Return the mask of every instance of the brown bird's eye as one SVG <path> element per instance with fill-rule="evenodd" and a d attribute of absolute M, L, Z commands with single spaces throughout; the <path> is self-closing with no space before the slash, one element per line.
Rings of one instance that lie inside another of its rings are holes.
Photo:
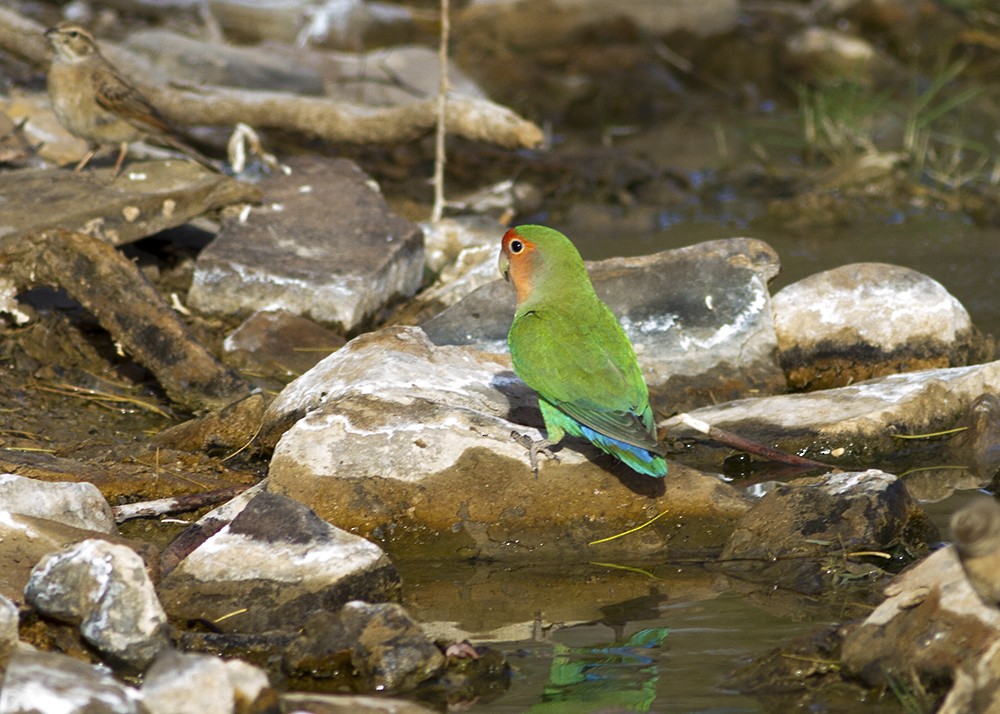
<path fill-rule="evenodd" d="M 67 33 L 70 38 L 75 38 L 79 37 L 79 33 L 80 32 L 73 30 Z"/>
<path fill-rule="evenodd" d="M 509 245 L 510 252 L 513 254 L 517 254 L 521 252 L 524 246 L 522 242 L 518 240 L 513 240 Z"/>

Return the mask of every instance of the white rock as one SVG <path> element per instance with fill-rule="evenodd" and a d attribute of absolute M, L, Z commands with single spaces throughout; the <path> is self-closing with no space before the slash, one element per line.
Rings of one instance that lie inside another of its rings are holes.
<path fill-rule="evenodd" d="M 95 485 L 85 482 L 47 482 L 7 473 L 0 475 L 0 503 L 5 511 L 48 519 L 78 528 L 106 533 L 117 533 L 114 517 L 110 505 Z"/>

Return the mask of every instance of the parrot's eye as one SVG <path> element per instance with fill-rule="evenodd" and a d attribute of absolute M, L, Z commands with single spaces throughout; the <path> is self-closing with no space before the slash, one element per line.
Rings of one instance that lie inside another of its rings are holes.
<path fill-rule="evenodd" d="M 509 245 L 509 249 L 512 254 L 517 254 L 521 252 L 524 248 L 523 243 L 519 240 L 513 240 Z"/>

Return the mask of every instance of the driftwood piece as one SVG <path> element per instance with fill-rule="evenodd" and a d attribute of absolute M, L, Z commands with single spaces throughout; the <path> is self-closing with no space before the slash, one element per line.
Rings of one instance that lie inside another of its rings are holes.
<path fill-rule="evenodd" d="M 92 168 L 83 173 L 45 169 L 27 169 L 0 173 L 0 205 L 4 206 L 4 219 L 0 225 L 0 237 L 22 233 L 32 234 L 47 229 L 61 228 L 86 233 L 113 245 L 122 245 L 186 223 L 195 218 L 230 205 L 260 201 L 261 193 L 257 187 L 208 171 L 190 161 L 134 161 L 126 163 L 126 172 L 114 179 L 110 168 Z"/>
<path fill-rule="evenodd" d="M 248 489 L 250 485 L 242 484 L 212 491 L 187 494 L 166 498 L 119 505 L 112 508 L 117 523 L 119 524 L 132 519 L 158 517 L 162 515 L 194 511 L 209 506 L 213 506 L 230 500 Z"/>
<path fill-rule="evenodd" d="M 18 293 L 37 286 L 59 286 L 93 315 L 123 349 L 153 373 L 171 399 L 186 408 L 198 411 L 222 407 L 251 393 L 249 388 L 237 373 L 218 362 L 193 336 L 177 315 L 165 302 L 132 262 L 106 243 L 86 235 L 63 230 L 53 230 L 0 239 L 0 271 Z"/>
<path fill-rule="evenodd" d="M 139 70 L 146 62 L 124 48 L 99 42 L 102 52 L 151 100 L 167 119 L 178 125 L 234 126 L 240 122 L 259 128 L 280 129 L 334 142 L 358 144 L 407 142 L 432 130 L 436 123 L 437 99 L 429 99 L 392 107 L 370 107 L 323 98 L 297 96 L 285 93 L 206 87 L 195 90 L 164 86 Z M 450 135 L 509 148 L 536 147 L 542 143 L 544 136 L 540 128 L 509 109 L 485 99 L 452 96 L 447 102 L 446 127 Z M 40 65 L 48 63 L 48 52 L 41 34 L 45 28 L 11 11 L 0 9 L 0 47 Z"/>

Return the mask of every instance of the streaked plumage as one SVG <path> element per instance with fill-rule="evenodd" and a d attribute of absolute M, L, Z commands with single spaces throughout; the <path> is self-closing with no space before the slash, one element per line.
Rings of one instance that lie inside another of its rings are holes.
<path fill-rule="evenodd" d="M 91 143 L 91 149 L 77 165 L 76 170 L 80 172 L 101 145 L 116 144 L 120 149 L 114 172 L 118 175 L 130 142 L 147 139 L 180 151 L 211 170 L 220 171 L 219 166 L 176 136 L 175 131 L 141 92 L 128 83 L 102 55 L 92 35 L 81 26 L 71 23 L 62 23 L 44 32 L 55 54 L 47 76 L 47 85 L 54 112 L 62 125 L 71 133 Z"/>

